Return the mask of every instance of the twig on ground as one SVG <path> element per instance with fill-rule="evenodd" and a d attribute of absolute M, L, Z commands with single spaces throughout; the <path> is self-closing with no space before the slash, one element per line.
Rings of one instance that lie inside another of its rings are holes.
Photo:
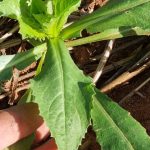
<path fill-rule="evenodd" d="M 14 26 L 10 31 L 3 35 L 0 39 L 0 43 L 1 43 L 7 39 L 7 38 L 11 36 L 17 31 L 18 31 L 19 27 L 18 23 L 17 25 Z"/>
<path fill-rule="evenodd" d="M 140 96 L 140 97 L 144 99 L 145 98 L 146 98 L 143 94 L 138 91 L 134 93 Z"/>
<path fill-rule="evenodd" d="M 147 79 L 141 84 L 136 88 L 133 90 L 126 96 L 122 99 L 120 100 L 119 104 L 123 104 L 127 99 L 131 97 L 135 94 L 137 94 L 143 98 L 145 97 L 138 91 L 142 88 L 142 87 L 146 85 L 150 80 L 150 77 Z"/>
<path fill-rule="evenodd" d="M 11 94 L 11 92 L 6 92 L 8 93 L 4 93 L 0 95 L 0 101 L 3 100 L 3 99 Z"/>
<path fill-rule="evenodd" d="M 35 75 L 35 71 L 32 71 L 32 72 L 22 75 L 18 78 L 18 85 L 17 83 L 18 86 L 15 91 L 17 93 L 26 89 L 28 89 L 29 85 L 28 79 L 33 77 Z M 0 95 L 0 101 L 4 99 L 6 97 L 11 95 L 12 93 L 12 91 L 8 90 L 8 91 Z"/>
<path fill-rule="evenodd" d="M 129 71 L 133 70 L 137 67 L 141 65 L 144 61 L 147 61 L 150 57 L 150 51 L 148 51 L 143 57 L 132 66 L 129 70 Z"/>
<path fill-rule="evenodd" d="M 24 80 L 27 79 L 28 79 L 34 76 L 36 71 L 31 71 L 33 72 L 30 72 L 24 75 L 20 76 L 18 80 L 19 82 Z"/>
<path fill-rule="evenodd" d="M 17 94 L 18 93 L 21 91 L 26 90 L 30 88 L 30 84 L 27 84 L 21 87 L 18 87 L 16 90 Z"/>
<path fill-rule="evenodd" d="M 0 50 L 3 49 L 5 49 L 13 47 L 18 45 L 22 43 L 20 42 L 23 40 L 19 39 L 14 39 L 7 41 L 0 44 Z"/>
<path fill-rule="evenodd" d="M 93 79 L 93 83 L 96 84 L 96 83 L 99 79 L 102 73 L 104 67 L 108 59 L 113 48 L 114 42 L 114 40 L 110 40 L 108 43 L 107 47 L 106 48 L 100 61 L 96 70 L 96 72 Z"/>
<path fill-rule="evenodd" d="M 140 45 L 141 41 L 142 43 L 144 39 L 145 41 L 145 37 L 141 37 L 135 40 L 131 40 L 133 41 L 126 43 L 121 46 L 117 48 L 114 48 L 111 54 L 113 54 L 119 51 L 127 48 L 131 46 L 136 44 L 137 46 L 137 44 Z M 89 59 L 91 59 L 91 61 L 95 61 L 99 60 L 102 56 L 102 54 L 95 56 Z"/>
<path fill-rule="evenodd" d="M 130 54 L 131 56 L 130 55 L 131 59 L 129 59 L 129 61 L 120 68 L 118 68 L 120 69 L 116 71 L 116 73 L 111 76 L 102 86 L 104 86 L 110 83 L 111 82 L 124 72 L 127 71 L 129 71 L 129 68 L 134 65 L 131 65 L 134 63 L 136 58 L 138 54 L 141 50 L 142 49 L 142 45 L 141 45 Z"/>
<path fill-rule="evenodd" d="M 145 70 L 150 67 L 150 61 L 148 61 L 148 62 L 144 64 L 144 65 L 137 69 L 132 72 L 129 72 L 127 71 L 122 74 L 117 78 L 110 83 L 106 85 L 99 90 L 102 92 L 107 92 L 111 90 L 117 86 L 129 80 L 139 74 Z"/>
<path fill-rule="evenodd" d="M 16 89 L 16 93 L 18 93 L 25 90 L 29 89 L 30 85 L 31 84 L 27 84 L 21 87 L 19 87 Z M 11 92 L 6 92 L 8 93 L 4 93 L 0 95 L 0 101 L 3 100 L 3 99 L 11 94 Z"/>
<path fill-rule="evenodd" d="M 15 100 L 17 95 L 16 90 L 18 84 L 18 80 L 20 73 L 20 71 L 16 68 L 14 66 L 13 71 L 13 75 L 11 79 L 11 84 L 10 88 L 11 94 L 9 95 L 9 99 L 8 104 L 13 105 L 14 101 Z"/>
<path fill-rule="evenodd" d="M 111 64 L 105 67 L 103 71 L 103 75 L 117 69 L 122 66 L 126 64 L 127 62 L 128 64 L 128 60 L 129 61 L 134 57 L 132 56 L 130 57 L 128 57 L 124 59 L 120 60 L 116 62 L 113 62 L 113 64 Z M 92 69 L 96 67 L 98 65 L 91 65 L 86 67 L 89 67 L 87 68 L 91 67 Z M 87 75 L 93 76 L 95 74 L 95 70 L 94 72 L 91 72 Z"/>

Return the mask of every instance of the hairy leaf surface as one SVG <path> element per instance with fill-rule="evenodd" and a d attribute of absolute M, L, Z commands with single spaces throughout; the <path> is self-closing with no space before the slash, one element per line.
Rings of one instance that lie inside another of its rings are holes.
<path fill-rule="evenodd" d="M 49 127 L 53 137 L 55 137 L 57 145 L 59 150 L 77 150 L 78 146 L 79 146 L 84 135 L 90 122 L 90 105 L 91 95 L 93 94 L 93 90 L 91 88 L 91 79 L 85 77 L 82 73 L 76 66 L 73 62 L 69 54 L 68 50 L 67 50 L 63 41 L 59 39 L 55 38 L 48 41 L 48 48 L 46 56 L 44 65 L 41 72 L 35 79 L 31 81 L 31 88 L 35 97 L 35 102 L 38 103 L 41 114 Z"/>
<path fill-rule="evenodd" d="M 149 34 L 150 30 L 150 24 L 149 19 L 150 21 L 150 14 L 149 16 L 150 10 L 150 0 L 111 0 L 104 6 L 93 13 L 84 17 L 83 17 L 78 21 L 68 27 L 62 32 L 62 36 L 65 38 L 71 37 L 84 29 L 87 29 L 89 33 L 102 32 L 109 29 L 118 29 L 123 32 L 125 30 L 128 28 L 132 30 L 132 28 L 138 27 L 148 32 L 147 34 Z"/>
<path fill-rule="evenodd" d="M 148 150 L 150 146 L 150 139 L 145 130 L 137 121 L 133 119 L 129 113 L 120 107 L 109 98 L 105 95 L 96 90 L 96 95 L 93 99 L 92 117 L 94 129 L 96 131 L 97 137 L 98 142 L 101 144 L 103 150 Z"/>

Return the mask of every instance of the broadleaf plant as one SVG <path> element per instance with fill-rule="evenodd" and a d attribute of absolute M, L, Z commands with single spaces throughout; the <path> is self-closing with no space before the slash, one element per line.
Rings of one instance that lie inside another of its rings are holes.
<path fill-rule="evenodd" d="M 71 13 L 77 9 L 82 0 L 12 0 L 2 0 L 0 3 L 0 15 L 12 18 L 18 20 L 20 27 L 20 33 L 22 37 L 31 41 L 35 40 L 37 43 L 41 44 L 28 52 L 20 54 L 16 54 L 16 56 L 0 56 L 0 62 L 2 66 L 0 70 L 0 81 L 5 80 L 11 77 L 11 71 L 14 66 L 19 69 L 22 69 L 37 59 L 44 58 L 44 65 L 39 69 L 38 74 L 35 78 L 31 80 L 30 93 L 32 100 L 39 105 L 40 112 L 49 128 L 53 137 L 54 137 L 59 150 L 77 150 L 84 136 L 89 125 L 92 125 L 97 135 L 97 139 L 103 150 L 122 150 L 126 149 L 131 150 L 148 150 L 150 146 L 150 139 L 141 125 L 130 116 L 128 112 L 124 110 L 117 104 L 101 93 L 95 88 L 91 78 L 84 75 L 75 65 L 70 56 L 67 46 L 74 46 L 92 42 L 104 40 L 139 34 L 142 35 L 149 35 L 150 31 L 150 15 L 149 17 L 150 0 L 110 0 L 106 6 L 94 12 L 83 17 L 79 20 L 73 23 L 69 27 L 64 27 L 68 17 Z M 74 38 L 80 36 L 80 32 L 85 29 L 91 33 L 97 33 L 93 35 L 85 38 L 82 38 L 65 43 L 66 39 Z M 21 61 L 27 61 L 24 65 L 20 66 Z"/>
<path fill-rule="evenodd" d="M 31 81 L 31 88 L 35 97 L 35 101 L 41 106 L 41 114 L 49 124 L 50 129 L 52 134 L 56 139 L 58 146 L 59 144 L 59 149 L 70 149 L 70 147 L 76 150 L 84 135 L 87 128 L 90 123 L 90 102 L 91 96 L 84 96 L 83 92 L 88 92 L 92 94 L 92 89 L 86 87 L 91 84 L 91 80 L 83 75 L 76 67 L 73 62 L 65 46 L 63 40 L 55 38 L 48 41 L 47 46 L 47 52 L 44 65 L 40 74 Z M 41 91 L 43 91 L 42 93 L 41 95 Z"/>

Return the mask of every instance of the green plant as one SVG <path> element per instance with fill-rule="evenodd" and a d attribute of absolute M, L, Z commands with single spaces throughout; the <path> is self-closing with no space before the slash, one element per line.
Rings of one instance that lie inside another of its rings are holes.
<path fill-rule="evenodd" d="M 101 145 L 103 150 L 148 150 L 150 146 L 150 138 L 146 133 L 144 128 L 136 121 L 124 110 L 105 95 L 99 92 L 94 86 L 90 77 L 86 77 L 75 65 L 72 60 L 67 49 L 67 46 L 75 46 L 87 43 L 103 40 L 119 38 L 132 35 L 150 35 L 150 17 L 149 12 L 150 4 L 150 0 L 111 0 L 107 5 L 71 24 L 70 26 L 63 28 L 68 16 L 80 6 L 80 0 L 9 0 L 4 0 L 0 2 L 0 12 L 1 16 L 6 16 L 18 20 L 20 27 L 20 33 L 24 39 L 28 39 L 29 41 L 36 40 L 37 42 L 34 48 L 27 52 L 10 56 L 0 56 L 0 82 L 10 78 L 13 66 L 19 69 L 23 69 L 32 62 L 41 58 L 44 64 L 39 66 L 37 71 L 38 73 L 35 78 L 31 80 L 30 95 L 30 101 L 38 102 L 40 112 L 51 131 L 53 137 L 55 137 L 59 150 L 76 150 L 85 134 L 88 126 L 92 124 L 97 136 L 97 140 Z M 76 39 L 65 43 L 64 41 L 68 39 L 79 37 L 82 30 L 86 29 L 90 33 L 97 33 L 88 37 Z"/>

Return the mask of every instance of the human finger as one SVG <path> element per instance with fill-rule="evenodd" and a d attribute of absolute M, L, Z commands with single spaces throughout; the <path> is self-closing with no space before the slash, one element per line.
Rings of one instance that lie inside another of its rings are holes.
<path fill-rule="evenodd" d="M 32 133 L 43 123 L 43 119 L 39 115 L 38 105 L 34 103 L 27 103 L 29 104 L 25 104 L 12 107 L 4 110 L 0 110 L 0 140 L 0 149 L 2 149 L 9 146 L 13 144 L 19 140 L 31 134 Z"/>

